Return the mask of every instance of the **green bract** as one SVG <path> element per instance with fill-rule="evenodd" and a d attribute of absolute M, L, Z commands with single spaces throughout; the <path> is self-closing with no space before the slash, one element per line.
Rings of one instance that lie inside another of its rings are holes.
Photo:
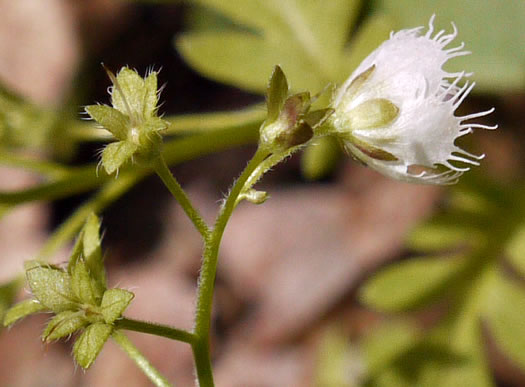
<path fill-rule="evenodd" d="M 289 88 L 287 80 L 281 68 L 276 66 L 271 76 L 267 90 L 267 118 L 261 127 L 260 132 L 260 145 L 274 153 L 285 151 L 293 147 L 307 143 L 313 137 L 313 129 L 323 123 L 329 115 L 333 112 L 332 109 L 323 109 L 310 112 L 310 108 L 315 99 L 311 97 L 309 92 L 299 93 L 289 96 Z"/>
<path fill-rule="evenodd" d="M 123 66 L 116 76 L 107 69 L 108 74 L 113 84 L 110 90 L 112 107 L 104 105 L 91 105 L 84 108 L 90 117 L 110 132 L 119 141 L 107 145 L 103 151 L 101 161 L 107 173 L 111 174 L 118 170 L 128 160 L 147 162 L 158 155 L 161 142 L 160 132 L 168 128 L 168 123 L 157 116 L 158 93 L 157 80 L 157 73 L 152 71 L 144 79 L 135 71 Z"/>
<path fill-rule="evenodd" d="M 42 335 L 42 340 L 47 342 L 66 337 L 80 330 L 85 329 L 77 340 L 73 350 L 77 363 L 84 368 L 88 368 L 93 362 L 113 330 L 113 323 L 120 318 L 134 296 L 131 292 L 121 289 L 107 289 L 99 234 L 100 222 L 96 215 L 91 214 L 80 233 L 72 253 L 67 269 L 36 261 L 26 262 L 26 277 L 34 298 L 20 302 L 7 311 L 3 319 L 4 326 L 11 325 L 27 315 L 39 312 L 52 312 L 56 315 L 50 320 Z"/>

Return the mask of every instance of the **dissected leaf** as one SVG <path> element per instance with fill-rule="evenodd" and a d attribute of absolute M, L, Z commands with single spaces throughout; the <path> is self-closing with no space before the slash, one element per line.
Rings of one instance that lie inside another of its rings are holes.
<path fill-rule="evenodd" d="M 158 95 L 159 95 L 158 88 L 157 72 L 151 71 L 144 80 L 144 94 L 143 101 L 144 107 L 143 112 L 144 116 L 149 117 L 154 117 L 157 111 Z"/>
<path fill-rule="evenodd" d="M 389 33 L 393 30 L 394 24 L 390 17 L 380 13 L 373 14 L 364 20 L 362 26 L 356 32 L 349 44 L 344 51 L 340 69 L 340 79 L 345 81 L 351 74 L 368 55 L 384 41 L 388 39 Z"/>
<path fill-rule="evenodd" d="M 98 305 L 105 291 L 105 287 L 91 275 L 90 271 L 83 259 L 79 258 L 73 268 L 71 275 L 71 288 L 76 297 L 83 303 L 93 305 Z"/>
<path fill-rule="evenodd" d="M 131 301 L 134 297 L 133 293 L 123 289 L 110 289 L 105 292 L 101 304 L 101 308 L 102 314 L 106 323 L 111 324 L 117 319 L 121 317 L 123 313 L 128 306 Z"/>
<path fill-rule="evenodd" d="M 105 343 L 109 337 L 112 331 L 112 326 L 102 323 L 95 323 L 88 326 L 75 342 L 73 349 L 73 353 L 76 361 L 82 368 L 86 369 L 91 366 L 102 349 Z"/>
<path fill-rule="evenodd" d="M 65 311 L 56 315 L 48 324 L 42 335 L 42 340 L 47 342 L 59 339 L 70 335 L 88 324 L 83 312 L 77 311 Z"/>
<path fill-rule="evenodd" d="M 521 274 L 521 275 L 525 276 L 525 224 L 521 224 L 515 231 L 513 236 L 512 236 L 505 249 L 506 254 L 508 259 Z"/>
<path fill-rule="evenodd" d="M 377 274 L 361 288 L 359 296 L 361 301 L 374 308 L 386 311 L 400 311 L 420 307 L 436 300 L 443 292 L 464 266 L 462 259 L 454 258 L 434 257 L 430 258 L 416 258 L 391 265 Z"/>
<path fill-rule="evenodd" d="M 436 13 L 435 32 L 445 28 L 447 32 L 452 32 L 451 21 L 457 25 L 460 38 L 451 43 L 450 47 L 454 47 L 465 41 L 466 47 L 473 54 L 457 58 L 446 64 L 449 71 L 470 71 L 475 72 L 473 78 L 477 84 L 475 91 L 480 92 L 492 91 L 503 92 L 522 90 L 525 83 L 525 53 L 522 43 L 525 39 L 525 24 L 523 20 L 525 16 L 525 2 L 517 1 L 497 2 L 497 12 L 494 12 L 496 3 L 491 0 L 480 0 L 475 2 L 475 18 L 469 11 L 474 4 L 468 0 L 443 0 L 438 2 L 431 0 L 412 0 L 400 2 L 396 0 L 379 0 L 377 9 L 391 15 L 398 23 L 396 27 L 403 28 L 410 28 L 420 26 L 426 26 L 431 15 Z"/>
<path fill-rule="evenodd" d="M 42 305 L 56 313 L 76 308 L 78 299 L 76 299 L 71 287 L 71 279 L 68 273 L 63 270 L 53 266 L 33 261 L 26 264 L 26 275 L 28 283 L 34 296 Z"/>
<path fill-rule="evenodd" d="M 407 246 L 415 250 L 427 252 L 435 252 L 458 247 L 467 244 L 471 245 L 483 238 L 482 233 L 471 228 L 468 228 L 458 222 L 441 222 L 437 219 L 424 223 L 411 231 L 407 239 Z"/>
<path fill-rule="evenodd" d="M 118 170 L 124 163 L 131 159 L 131 158 L 138 148 L 137 145 L 129 141 L 120 141 L 108 144 L 104 149 L 102 155 L 102 164 L 107 173 L 111 174 Z"/>
<path fill-rule="evenodd" d="M 185 34 L 177 40 L 177 47 L 188 62 L 198 70 L 209 77 L 263 94 L 266 87 L 266 76 L 276 64 L 280 64 L 287 75 L 294 90 L 306 89 L 314 91 L 320 90 L 331 81 L 342 81 L 339 76 L 340 61 L 344 45 L 347 41 L 350 28 L 360 7 L 360 0 L 332 0 L 328 2 L 320 0 L 297 1 L 287 0 L 234 0 L 230 1 L 214 0 L 198 0 L 198 3 L 209 7 L 223 14 L 239 25 L 246 27 L 245 31 L 202 31 Z"/>
<path fill-rule="evenodd" d="M 111 94 L 111 103 L 114 108 L 126 115 L 135 114 L 138 116 L 142 116 L 144 109 L 144 105 L 146 93 L 144 79 L 134 70 L 130 69 L 127 67 L 123 67 L 117 74 L 116 78 L 118 85 L 114 85 Z"/>
<path fill-rule="evenodd" d="M 374 375 L 392 363 L 417 344 L 421 334 L 415 325 L 404 321 L 394 321 L 396 322 L 385 323 L 376 328 L 366 335 L 362 343 L 362 347 L 368 375 Z"/>
<path fill-rule="evenodd" d="M 342 330 L 336 327 L 331 327 L 323 333 L 318 351 L 316 365 L 316 379 L 313 385 L 318 386 L 353 386 L 352 380 L 357 380 L 358 375 L 352 375 L 350 369 L 352 368 L 351 361 L 357 362 L 359 359 L 352 359 L 352 354 L 349 339 Z"/>
<path fill-rule="evenodd" d="M 101 297 L 103 292 L 106 288 L 106 276 L 102 254 L 100 236 L 100 219 L 92 212 L 87 218 L 85 225 L 81 230 L 74 246 L 68 265 L 68 271 L 71 276 L 75 270 L 75 266 L 79 260 L 83 260 L 84 263 L 91 277 L 99 284 L 96 286 L 102 289 L 102 293 L 100 293 L 99 298 Z"/>
<path fill-rule="evenodd" d="M 13 324 L 17 321 L 31 314 L 47 310 L 47 308 L 37 301 L 32 299 L 28 299 L 21 302 L 15 305 L 7 311 L 3 317 L 3 325 L 8 326 Z"/>
<path fill-rule="evenodd" d="M 100 237 L 100 219 L 92 212 L 88 217 L 82 232 L 83 249 L 85 261 L 90 271 L 92 276 L 102 284 L 106 284 L 106 276 L 103 261 Z"/>
<path fill-rule="evenodd" d="M 18 147 L 41 148 L 51 144 L 51 142 L 55 137 L 51 135 L 56 126 L 57 118 L 56 112 L 43 109 L 32 104 L 12 92 L 0 84 L 0 143 L 2 147 Z"/>
<path fill-rule="evenodd" d="M 513 360 L 523 369 L 525 369 L 525 288 L 518 283 L 505 277 L 501 273 L 491 288 L 483 313 L 488 323 L 490 333 L 494 338 L 498 346 Z"/>
<path fill-rule="evenodd" d="M 129 125 L 129 118 L 117 109 L 104 105 L 91 105 L 84 108 L 90 117 L 107 130 L 118 140 L 124 140 L 127 138 Z"/>

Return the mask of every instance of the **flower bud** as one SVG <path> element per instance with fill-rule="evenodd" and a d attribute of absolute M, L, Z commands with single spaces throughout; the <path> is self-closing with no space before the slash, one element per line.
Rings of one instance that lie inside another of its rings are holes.
<path fill-rule="evenodd" d="M 463 50 L 463 43 L 456 47 L 446 48 L 457 35 L 457 30 L 453 23 L 453 32 L 447 35 L 443 30 L 432 36 L 434 15 L 430 20 L 427 32 L 423 35 L 423 27 L 392 33 L 390 38 L 366 58 L 336 93 L 332 101 L 334 112 L 323 127 L 324 131 L 337 136 L 342 140 L 346 149 L 355 157 L 369 166 L 388 176 L 405 181 L 432 184 L 453 184 L 469 167 L 450 163 L 457 162 L 476 166 L 484 156 L 468 153 L 455 144 L 455 139 L 472 132 L 473 128 L 494 129 L 498 127 L 465 122 L 491 113 L 493 109 L 464 116 L 455 116 L 454 112 L 474 87 L 474 83 L 466 82 L 459 87 L 460 80 L 471 75 L 464 72 L 452 73 L 443 70 L 443 66 L 450 58 L 470 54 Z"/>
<path fill-rule="evenodd" d="M 162 140 L 160 133 L 167 128 L 168 123 L 157 116 L 158 103 L 157 72 L 151 72 L 144 78 L 140 77 L 135 70 L 123 67 L 116 76 L 107 69 L 108 75 L 113 83 L 110 91 L 112 107 L 104 105 L 92 105 L 85 108 L 89 116 L 96 121 L 104 128 L 111 132 L 117 141 L 106 146 L 102 153 L 102 158 L 101 162 L 107 173 L 111 174 L 119 169 L 126 161 L 131 160 L 141 163 L 147 163 L 158 156 Z"/>
<path fill-rule="evenodd" d="M 325 121 L 332 112 L 332 109 L 324 109 L 313 111 L 309 111 L 313 100 L 308 92 L 300 93 L 288 96 L 289 88 L 286 78 L 280 67 L 276 66 L 270 80 L 267 91 L 267 118 L 260 129 L 260 145 L 274 152 L 280 152 L 306 143 L 313 137 L 314 129 Z"/>

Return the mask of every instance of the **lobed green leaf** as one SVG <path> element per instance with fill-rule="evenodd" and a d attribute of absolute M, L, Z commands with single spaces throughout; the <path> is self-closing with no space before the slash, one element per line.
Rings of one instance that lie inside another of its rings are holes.
<path fill-rule="evenodd" d="M 144 79 L 144 103 L 143 114 L 146 118 L 150 118 L 155 117 L 157 112 L 158 94 L 158 89 L 157 72 L 153 71 Z"/>
<path fill-rule="evenodd" d="M 498 3 L 497 13 L 494 8 L 495 4 L 492 0 L 480 0 L 475 3 L 475 18 L 470 11 L 473 4 L 470 0 L 442 0 L 438 2 L 431 0 L 411 0 L 400 2 L 396 0 L 382 0 L 375 2 L 377 12 L 385 13 L 393 18 L 397 23 L 397 28 L 410 28 L 427 25 L 430 15 L 434 14 L 438 15 L 434 24 L 434 32 L 443 29 L 448 33 L 452 32 L 451 21 L 456 24 L 461 37 L 453 42 L 446 48 L 458 46 L 463 41 L 467 42 L 466 49 L 473 53 L 456 59 L 447 64 L 449 71 L 472 71 L 477 85 L 474 92 L 505 92 L 522 90 L 525 83 L 525 53 L 522 43 L 525 39 L 525 24 L 523 20 L 525 13 L 525 2 L 519 1 L 510 1 Z"/>
<path fill-rule="evenodd" d="M 85 317 L 84 313 L 79 311 L 65 311 L 56 315 L 47 325 L 42 335 L 42 340 L 45 342 L 56 340 L 70 335 L 86 326 L 89 323 Z"/>
<path fill-rule="evenodd" d="M 299 1 L 285 0 L 278 1 L 238 0 L 229 1 L 213 0 L 198 0 L 198 2 L 223 14 L 240 26 L 246 27 L 245 31 L 203 31 L 184 34 L 177 42 L 177 48 L 191 65 L 208 77 L 259 93 L 264 93 L 266 86 L 266 76 L 278 62 L 285 71 L 294 89 L 320 90 L 330 81 L 341 81 L 339 68 L 344 44 L 346 43 L 351 26 L 356 19 L 361 2 L 357 0 L 332 0 L 328 2 L 320 0 L 303 0 Z"/>
<path fill-rule="evenodd" d="M 129 115 L 137 117 L 142 117 L 145 110 L 145 83 L 143 78 L 134 70 L 124 66 L 117 74 L 116 79 L 119 87 L 114 84 L 111 95 L 111 102 L 113 107 L 125 115 Z"/>
<path fill-rule="evenodd" d="M 104 105 L 91 105 L 84 108 L 90 117 L 107 130 L 118 140 L 124 140 L 127 138 L 130 126 L 130 122 L 128 117 L 117 109 Z"/>
<path fill-rule="evenodd" d="M 6 312 L 3 318 L 3 325 L 8 326 L 13 324 L 19 320 L 31 314 L 40 312 L 48 310 L 47 308 L 36 300 L 29 299 L 21 302 L 15 305 Z"/>
<path fill-rule="evenodd" d="M 53 266 L 33 261 L 26 263 L 26 275 L 28 283 L 35 298 L 45 307 L 57 313 L 67 310 L 76 309 L 78 300 L 72 290 L 71 285 L 71 279 L 68 273 L 63 270 Z"/>
<path fill-rule="evenodd" d="M 123 164 L 132 158 L 133 154 L 137 151 L 138 147 L 137 145 L 129 141 L 120 141 L 108 144 L 104 149 L 102 153 L 102 157 L 101 162 L 104 168 L 108 174 L 112 174 L 116 171 L 123 166 Z"/>
<path fill-rule="evenodd" d="M 525 288 L 517 282 L 504 277 L 501 272 L 488 294 L 488 300 L 484 306 L 483 315 L 487 321 L 490 333 L 495 340 L 498 347 L 520 366 L 520 368 L 525 369 L 525 293 Z"/>
<path fill-rule="evenodd" d="M 128 306 L 131 301 L 134 297 L 133 293 L 123 289 L 110 289 L 105 292 L 102 299 L 101 305 L 101 309 L 104 320 L 107 324 L 112 324 L 116 319 L 120 318 L 125 310 Z"/>
<path fill-rule="evenodd" d="M 359 297 L 362 302 L 376 309 L 384 311 L 398 311 L 415 309 L 435 301 L 439 298 L 464 267 L 463 260 L 457 258 L 429 257 L 424 258 L 415 258 L 395 264 L 389 266 L 372 277 L 360 290 Z"/>
<path fill-rule="evenodd" d="M 102 323 L 95 323 L 88 326 L 76 341 L 73 347 L 73 353 L 76 361 L 82 368 L 87 369 L 91 366 L 102 349 L 105 343 L 111 334 L 112 330 L 112 326 Z"/>
<path fill-rule="evenodd" d="M 516 229 L 513 235 L 512 235 L 505 248 L 505 252 L 508 259 L 515 268 L 519 271 L 522 276 L 525 276 L 525 224 L 520 224 Z"/>
<path fill-rule="evenodd" d="M 373 329 L 369 334 L 365 336 L 362 345 L 362 349 L 367 369 L 369 375 L 374 375 L 386 368 L 412 348 L 419 342 L 421 333 L 415 325 L 406 321 L 394 321 L 384 323 Z"/>
<path fill-rule="evenodd" d="M 387 39 L 394 26 L 393 21 L 387 16 L 383 14 L 372 14 L 364 20 L 362 25 L 356 32 L 349 44 L 344 50 L 339 69 L 339 79 L 344 80 L 348 78 L 351 74 L 368 55 L 376 48 Z"/>
<path fill-rule="evenodd" d="M 79 258 L 73 267 L 71 275 L 71 284 L 72 290 L 75 295 L 82 303 L 91 305 L 98 306 L 106 288 L 92 276 L 88 267 L 83 259 Z"/>

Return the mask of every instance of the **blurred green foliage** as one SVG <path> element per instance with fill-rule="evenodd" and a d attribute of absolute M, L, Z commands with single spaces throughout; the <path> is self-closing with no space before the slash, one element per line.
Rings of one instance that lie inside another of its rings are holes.
<path fill-rule="evenodd" d="M 478 83 L 473 92 L 500 93 L 521 91 L 525 86 L 525 47 L 523 43 L 525 39 L 525 2 L 520 0 L 516 1 L 481 0 L 407 0 L 402 2 L 395 0 L 374 0 L 374 10 L 388 14 L 396 24 L 396 29 L 414 27 L 427 24 L 430 15 L 436 14 L 435 27 L 438 32 L 440 29 L 451 30 L 450 22 L 454 22 L 457 26 L 459 31 L 458 37 L 454 43 L 465 42 L 467 50 L 472 51 L 472 55 L 465 56 L 452 60 L 449 67 L 458 71 L 474 71 L 473 79 Z"/>
<path fill-rule="evenodd" d="M 525 369 L 525 285 L 523 281 L 525 256 L 525 207 L 522 200 L 525 194 L 525 184 L 504 187 L 470 173 L 451 189 L 448 209 L 417 227 L 408 238 L 408 246 L 424 255 L 388 266 L 370 279 L 360 290 L 360 301 L 376 310 L 393 313 L 408 312 L 438 304 L 446 308 L 446 314 L 431 330 L 423 332 L 413 328 L 399 329 L 399 324 L 386 325 L 371 334 L 364 346 L 370 369 L 369 386 L 411 386 L 415 385 L 436 386 L 492 386 L 482 323 L 486 325 L 497 346 L 517 365 Z M 396 353 L 385 361 L 380 347 L 395 347 Z"/>
<path fill-rule="evenodd" d="M 413 230 L 407 244 L 418 256 L 392 265 L 372 277 L 360 291 L 361 301 L 373 309 L 398 315 L 438 304 L 447 305 L 446 314 L 431 330 L 423 330 L 410 319 L 394 319 L 375 330 L 362 342 L 363 358 L 366 363 L 365 379 L 370 386 L 492 386 L 482 323 L 502 351 L 525 371 L 525 290 L 522 279 L 525 273 L 525 183 L 504 187 L 468 173 L 450 192 L 448 209 Z M 524 89 L 525 83 L 525 1 L 417 0 L 377 0 L 367 3 L 357 0 L 193 0 L 191 29 L 176 38 L 176 47 L 188 63 L 205 76 L 261 95 L 266 89 L 268 76 L 276 63 L 282 66 L 294 91 L 320 91 L 328 83 L 341 83 L 362 60 L 386 38 L 391 30 L 426 25 L 431 15 L 436 13 L 436 28 L 450 29 L 449 21 L 455 21 L 459 30 L 459 37 L 474 54 L 452 60 L 450 69 L 475 71 L 476 91 L 501 94 Z M 37 186 L 17 192 L 0 192 L 0 209 L 31 201 L 56 199 L 111 183 L 105 175 L 95 176 L 95 165 L 75 169 L 58 164 L 32 161 L 7 153 L 19 148 L 62 150 L 74 149 L 74 142 L 109 139 L 91 125 L 70 120 L 71 115 L 34 105 L 0 86 L 0 163 L 40 173 L 46 179 Z M 265 116 L 264 110 L 257 105 L 244 111 L 169 117 L 169 135 L 185 134 L 183 139 L 176 138 L 165 146 L 169 162 L 176 163 L 231 146 L 255 141 L 257 128 Z M 334 167 L 337 156 L 333 140 L 326 140 L 307 149 L 303 159 L 303 174 L 312 179 L 324 176 Z M 327 336 L 320 364 L 319 380 L 345 380 L 333 364 L 343 368 L 347 354 L 344 335 L 336 333 Z M 0 287 L 0 319 L 13 300 L 20 283 L 12 282 Z M 120 193 L 104 198 L 102 207 L 115 200 Z M 63 233 L 72 236 L 78 227 Z"/>
<path fill-rule="evenodd" d="M 357 0 L 332 0 L 328 2 L 302 0 L 298 2 L 288 0 L 282 1 L 234 0 L 230 1 L 214 0 L 195 0 L 194 3 L 207 7 L 213 11 L 211 15 L 202 8 L 193 14 L 193 20 L 215 20 L 211 27 L 195 22 L 189 22 L 195 29 L 179 36 L 176 41 L 176 46 L 187 62 L 198 71 L 209 78 L 260 94 L 265 93 L 268 75 L 277 63 L 281 66 L 289 79 L 291 89 L 296 92 L 307 90 L 314 93 L 321 91 L 328 83 L 342 83 L 369 52 L 387 38 L 393 26 L 387 17 L 380 15 L 367 18 L 348 44 L 351 31 L 356 29 L 357 17 L 363 4 Z M 302 161 L 302 169 L 308 179 L 316 179 L 327 175 L 334 167 L 340 153 L 339 148 L 334 146 L 332 140 L 320 138 L 318 148 L 308 147 L 307 154 Z M 224 18 L 230 19 L 231 23 L 226 23 Z"/>

